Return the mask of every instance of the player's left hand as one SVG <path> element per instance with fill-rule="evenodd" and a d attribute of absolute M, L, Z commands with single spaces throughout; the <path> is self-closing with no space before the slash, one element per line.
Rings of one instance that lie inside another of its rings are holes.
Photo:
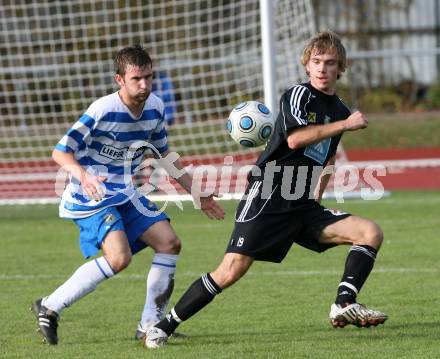
<path fill-rule="evenodd" d="M 211 219 L 224 219 L 225 212 L 223 208 L 214 200 L 214 195 L 211 195 L 207 197 L 200 197 L 200 207 L 203 212 Z"/>

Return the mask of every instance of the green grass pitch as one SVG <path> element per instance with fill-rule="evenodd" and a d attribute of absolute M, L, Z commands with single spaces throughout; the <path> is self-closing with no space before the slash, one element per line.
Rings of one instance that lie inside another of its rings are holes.
<path fill-rule="evenodd" d="M 282 264 L 256 263 L 242 280 L 219 296 L 204 310 L 178 328 L 189 338 L 171 340 L 167 348 L 149 352 L 132 339 L 144 302 L 146 273 L 153 253 L 147 249 L 135 257 L 130 267 L 116 277 L 104 283 L 93 293 L 66 310 L 62 316 L 59 329 L 60 343 L 56 348 L 43 345 L 36 331 L 36 321 L 28 309 L 32 300 L 50 292 L 67 278 L 83 261 L 78 248 L 76 227 L 71 222 L 58 219 L 56 206 L 0 206 L 0 358 L 261 358 L 321 358 L 330 359 L 353 358 L 440 358 L 440 275 L 439 257 L 440 253 L 440 193 L 431 191 L 396 192 L 390 197 L 377 201 L 350 200 L 340 205 L 327 200 L 326 205 L 376 220 L 384 230 L 385 240 L 373 271 L 359 296 L 359 301 L 388 313 L 390 318 L 385 325 L 366 329 L 351 327 L 333 330 L 328 320 L 329 308 L 334 299 L 348 247 L 339 247 L 322 254 L 316 254 L 294 245 Z M 174 227 L 183 242 L 183 250 L 179 262 L 172 304 L 201 273 L 214 269 L 222 257 L 232 226 L 236 202 L 222 202 L 227 211 L 226 221 L 210 221 L 186 202 L 182 212 L 175 205 L 167 207 Z"/>

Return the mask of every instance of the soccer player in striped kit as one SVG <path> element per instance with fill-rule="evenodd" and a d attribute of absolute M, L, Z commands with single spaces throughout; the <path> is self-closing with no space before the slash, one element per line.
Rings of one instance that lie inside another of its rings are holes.
<path fill-rule="evenodd" d="M 323 169 L 334 164 L 337 146 L 343 133 L 367 128 L 367 118 L 359 111 L 352 113 L 336 95 L 336 83 L 346 66 L 346 56 L 345 49 L 337 35 L 325 30 L 310 40 L 303 53 L 302 62 L 311 81 L 290 88 L 281 97 L 279 114 L 276 122 L 273 136 L 256 163 L 256 167 L 251 171 L 245 197 L 239 203 L 236 215 L 235 226 L 222 261 L 215 271 L 205 274 L 191 285 L 165 318 L 148 331 L 145 344 L 150 348 L 162 347 L 180 323 L 188 319 L 207 305 L 217 295 L 240 279 L 255 260 L 281 262 L 294 242 L 315 252 L 322 252 L 336 245 L 348 244 L 352 246 L 348 253 L 342 278 L 338 286 L 336 299 L 330 309 L 330 322 L 335 327 L 343 327 L 348 324 L 364 327 L 381 324 L 387 319 L 387 315 L 357 303 L 357 295 L 372 270 L 377 253 L 383 240 L 383 234 L 379 226 L 370 220 L 326 208 L 319 204 L 331 173 Z"/>
<path fill-rule="evenodd" d="M 102 255 L 81 265 L 72 276 L 52 293 L 34 302 L 32 308 L 37 317 L 40 332 L 47 343 L 54 345 L 58 343 L 57 327 L 60 314 L 67 307 L 94 290 L 102 282 L 114 276 L 128 266 L 134 254 L 148 246 L 155 252 L 146 282 L 147 292 L 145 304 L 136 333 L 136 339 L 143 339 L 148 328 L 163 317 L 173 288 L 176 264 L 181 248 L 181 243 L 172 228 L 167 215 L 136 190 L 132 182 L 132 176 L 144 157 L 144 152 L 149 149 L 163 160 L 169 154 L 167 136 L 164 124 L 164 105 L 161 99 L 151 92 L 153 75 L 152 61 L 147 51 L 139 45 L 123 48 L 115 57 L 115 80 L 120 87 L 118 91 L 94 101 L 85 112 L 58 143 L 53 152 L 53 159 L 70 174 L 70 180 L 63 194 L 60 205 L 60 217 L 72 219 L 80 229 L 80 248 L 85 258 L 97 255 L 101 249 Z M 169 172 L 187 192 L 191 193 L 192 179 L 177 159 L 168 165 Z M 212 196 L 206 196 L 195 200 L 200 201 L 200 207 L 209 218 L 222 219 L 224 215 L 223 209 L 214 201 Z"/>

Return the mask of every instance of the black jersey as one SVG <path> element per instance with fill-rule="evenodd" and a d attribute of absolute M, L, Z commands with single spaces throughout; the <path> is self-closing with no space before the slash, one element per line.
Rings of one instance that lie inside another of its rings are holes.
<path fill-rule="evenodd" d="M 328 161 L 336 152 L 341 135 L 325 139 L 318 143 L 309 145 L 303 148 L 293 150 L 288 147 L 287 138 L 290 133 L 298 127 L 320 125 L 346 119 L 350 115 L 350 111 L 344 103 L 335 95 L 327 95 L 312 87 L 310 82 L 290 87 L 282 96 L 280 102 L 280 110 L 275 125 L 274 132 L 267 146 L 258 159 L 256 163 L 262 174 L 254 177 L 264 177 L 267 164 L 275 162 L 276 166 L 280 166 L 274 177 L 274 183 L 282 181 L 285 172 L 291 178 L 292 190 L 295 191 L 299 167 L 302 167 L 301 175 L 307 171 L 307 176 L 304 195 L 301 199 L 310 199 L 310 185 L 312 177 L 316 177 L 316 172 L 313 168 L 319 166 L 321 171 Z"/>

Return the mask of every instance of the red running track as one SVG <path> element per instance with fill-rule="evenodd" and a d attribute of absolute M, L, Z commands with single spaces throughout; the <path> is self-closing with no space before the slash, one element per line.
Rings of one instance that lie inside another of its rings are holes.
<path fill-rule="evenodd" d="M 0 163 L 0 199 L 53 197 L 57 197 L 54 191 L 54 185 L 52 180 L 42 179 L 38 180 L 20 179 L 20 175 L 33 174 L 46 174 L 55 173 L 57 169 L 56 164 L 52 161 L 25 161 L 18 163 Z M 383 184 L 386 190 L 407 189 L 440 189 L 440 167 L 421 167 L 417 168 L 387 168 L 387 176 L 377 177 Z M 430 159 L 440 159 L 440 148 L 423 148 L 419 149 L 383 149 L 361 150 L 349 151 L 347 154 L 349 161 L 372 161 Z M 191 163 L 198 165 L 209 164 L 219 166 L 224 164 L 224 159 L 222 155 L 215 158 L 189 159 L 184 157 L 181 162 L 185 165 Z M 233 156 L 234 163 L 247 164 L 252 164 L 255 160 L 255 153 L 250 153 L 249 155 Z M 5 177 L 12 175 L 16 178 L 9 180 Z"/>
<path fill-rule="evenodd" d="M 387 168 L 387 175 L 379 178 L 386 190 L 407 189 L 440 189 L 440 167 L 421 167 L 417 168 Z M 358 150 L 349 151 L 347 154 L 349 161 L 355 161 L 406 160 L 429 159 L 440 159 L 440 148 L 420 148 L 418 149 L 380 149 Z"/>

